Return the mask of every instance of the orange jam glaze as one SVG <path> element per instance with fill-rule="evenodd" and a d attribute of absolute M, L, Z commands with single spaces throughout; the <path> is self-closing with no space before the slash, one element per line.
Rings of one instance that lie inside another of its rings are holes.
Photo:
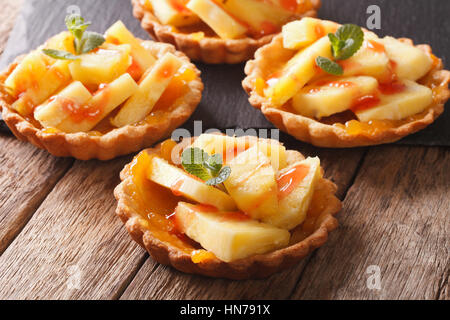
<path fill-rule="evenodd" d="M 131 165 L 128 169 L 132 177 L 133 184 L 129 185 L 129 192 L 133 200 L 134 208 L 141 217 L 141 225 L 150 232 L 156 238 L 171 245 L 184 252 L 190 255 L 193 262 L 198 263 L 215 258 L 214 254 L 202 249 L 200 245 L 180 232 L 177 226 L 176 216 L 175 212 L 179 201 L 189 202 L 184 198 L 177 196 L 170 190 L 160 186 L 148 179 L 148 171 L 151 167 L 151 158 L 154 156 L 160 156 L 166 159 L 171 159 L 172 149 L 177 145 L 174 141 L 168 140 L 162 143 L 161 150 L 156 154 L 150 154 L 146 151 L 141 152 L 133 161 Z M 304 224 L 298 227 L 295 232 L 301 234 L 302 240 L 315 231 L 315 226 L 326 204 L 326 198 L 327 194 L 318 188 L 313 195 L 313 199 Z M 281 193 L 288 194 L 303 180 L 307 173 L 307 169 L 300 166 L 284 175 L 279 183 L 287 189 Z M 247 215 L 241 212 L 230 212 L 222 214 L 224 221 L 246 221 L 250 219 Z M 208 205 L 198 205 L 194 208 L 199 211 L 212 212 L 218 211 L 217 209 Z"/>
<path fill-rule="evenodd" d="M 305 179 L 309 172 L 310 167 L 306 165 L 300 164 L 284 173 L 278 177 L 277 181 L 278 185 L 278 197 L 280 200 L 283 199 L 293 192 L 304 179 Z"/>

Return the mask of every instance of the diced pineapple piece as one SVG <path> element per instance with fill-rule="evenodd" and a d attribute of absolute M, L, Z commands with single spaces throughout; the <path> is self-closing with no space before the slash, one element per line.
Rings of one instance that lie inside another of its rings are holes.
<path fill-rule="evenodd" d="M 20 63 L 7 78 L 4 83 L 7 90 L 10 95 L 17 98 L 21 94 L 26 92 L 27 90 L 32 89 L 36 91 L 40 90 L 40 79 L 43 78 L 47 71 L 47 66 L 43 58 L 43 54 L 39 51 L 33 51 L 24 58 Z"/>
<path fill-rule="evenodd" d="M 84 105 L 92 98 L 91 94 L 81 82 L 75 81 L 65 88 L 55 96 L 51 98 L 48 102 L 36 108 L 34 115 L 35 119 L 39 121 L 43 127 L 48 128 L 50 127 L 55 128 L 63 121 L 70 116 L 68 109 L 72 109 Z"/>
<path fill-rule="evenodd" d="M 107 30 L 105 34 L 106 38 L 106 41 L 115 44 L 127 44 L 131 46 L 131 54 L 133 58 L 137 63 L 141 69 L 143 73 L 152 66 L 156 62 L 155 58 L 150 51 L 146 49 L 142 46 L 141 41 L 134 37 L 134 36 L 125 26 L 122 21 L 118 21 Z"/>
<path fill-rule="evenodd" d="M 310 46 L 301 51 L 289 61 L 283 70 L 281 78 L 270 86 L 265 91 L 265 95 L 271 99 L 273 105 L 277 107 L 281 106 L 294 96 L 299 90 L 315 76 L 318 70 L 315 61 L 318 56 L 320 56 L 331 59 L 332 58 L 331 45 L 328 37 L 325 36 Z"/>
<path fill-rule="evenodd" d="M 380 102 L 378 106 L 366 110 L 356 111 L 356 115 L 360 121 L 365 122 L 372 120 L 400 120 L 421 112 L 431 105 L 433 101 L 432 90 L 413 81 L 407 80 L 402 80 L 405 88 L 402 92 L 388 95 L 382 94 L 379 96 Z"/>
<path fill-rule="evenodd" d="M 344 76 L 349 76 L 364 75 L 374 77 L 386 83 L 386 78 L 390 76 L 390 63 L 389 58 L 383 50 L 372 50 L 373 46 L 378 44 L 379 41 L 372 42 L 376 40 L 366 40 L 362 47 L 355 55 L 348 59 L 340 62 L 340 63 L 344 70 Z M 387 79 L 389 82 L 391 79 Z M 366 32 L 365 36 L 367 36 Z"/>
<path fill-rule="evenodd" d="M 82 107 L 90 111 L 90 116 L 80 121 L 75 121 L 69 117 L 60 123 L 57 127 L 61 131 L 69 133 L 82 132 L 87 132 L 93 129 L 97 124 L 138 90 L 138 85 L 128 73 L 126 73 L 102 88 Z"/>
<path fill-rule="evenodd" d="M 173 25 L 171 26 L 180 27 L 194 24 L 199 22 L 200 20 L 197 15 L 196 15 L 188 9 L 187 10 L 186 5 L 189 0 L 149 0 L 153 8 L 153 11 L 156 17 L 164 24 Z"/>
<path fill-rule="evenodd" d="M 222 8 L 211 0 L 190 0 L 187 5 L 187 7 L 196 14 L 217 33 L 217 35 L 223 39 L 233 39 L 238 38 L 244 35 L 248 30 L 245 26 L 240 23 L 231 16 Z"/>
<path fill-rule="evenodd" d="M 293 108 L 300 114 L 307 117 L 318 119 L 342 112 L 351 108 L 355 100 L 359 97 L 371 94 L 376 91 L 378 84 L 376 78 L 362 76 L 360 77 L 346 77 L 332 78 L 335 80 L 323 81 L 319 81 L 310 85 L 306 86 L 293 98 L 292 103 Z"/>
<path fill-rule="evenodd" d="M 218 258 L 223 261 L 228 262 L 246 258 L 258 254 L 262 254 L 276 250 L 285 247 L 289 244 L 290 234 L 287 230 L 278 229 L 269 225 L 245 218 L 244 213 L 235 213 L 217 212 L 216 211 L 186 203 L 180 202 L 176 209 L 176 219 L 177 225 L 187 236 L 201 244 L 202 247 L 211 252 Z"/>
<path fill-rule="evenodd" d="M 170 165 L 167 161 L 157 157 L 153 157 L 148 172 L 148 178 L 154 182 L 160 185 L 170 189 L 177 195 L 182 196 L 199 203 L 213 206 L 219 210 L 224 211 L 232 211 L 236 210 L 236 205 L 233 199 L 226 193 L 212 186 L 207 185 L 206 183 L 177 167 Z"/>
<path fill-rule="evenodd" d="M 239 209 L 246 213 L 252 218 L 258 220 L 263 220 L 269 216 L 275 215 L 278 210 L 277 185 L 275 178 L 275 172 L 268 157 L 258 150 L 258 146 L 255 146 L 239 154 L 228 164 L 231 169 L 231 175 L 224 183 L 228 192 L 235 201 Z"/>
<path fill-rule="evenodd" d="M 271 165 L 274 167 L 275 172 L 286 166 L 286 148 L 278 142 L 274 140 L 261 141 L 251 137 L 232 137 L 224 135 L 207 134 L 203 134 L 195 140 L 192 146 L 200 148 L 207 152 L 209 154 L 222 154 L 225 163 L 229 162 L 240 153 L 247 150 L 251 147 L 257 145 L 259 151 L 270 158 Z"/>
<path fill-rule="evenodd" d="M 387 55 L 395 62 L 395 72 L 400 79 L 405 79 L 415 81 L 426 75 L 430 70 L 432 66 L 432 59 L 423 51 L 418 48 L 402 42 L 391 37 L 386 37 L 380 41 L 384 44 Z"/>
<path fill-rule="evenodd" d="M 65 51 L 75 54 L 74 37 L 71 32 L 65 31 L 64 31 L 53 37 L 48 40 L 47 41 L 44 46 L 47 49 L 51 49 Z"/>
<path fill-rule="evenodd" d="M 114 126 L 119 127 L 136 123 L 143 120 L 152 110 L 156 103 L 164 92 L 177 72 L 183 64 L 181 60 L 171 53 L 166 53 L 154 66 L 146 76 L 144 76 L 139 85 L 139 89 L 124 105 L 116 116 L 111 122 Z"/>
<path fill-rule="evenodd" d="M 38 85 L 35 87 L 31 87 L 12 104 L 12 108 L 19 112 L 21 114 L 26 116 L 32 113 L 34 108 L 35 107 L 41 104 L 60 88 L 71 80 L 69 69 L 69 65 L 70 61 L 65 61 L 59 60 L 54 63 L 47 71 L 42 78 L 37 80 Z"/>
<path fill-rule="evenodd" d="M 240 21 L 247 23 L 257 34 L 263 35 L 278 32 L 281 25 L 283 25 L 292 15 L 292 13 L 272 4 L 273 3 L 257 0 L 229 0 L 225 1 L 218 1 L 228 13 L 229 12 Z"/>
<path fill-rule="evenodd" d="M 131 64 L 132 60 L 130 55 L 131 49 L 131 45 L 118 45 L 104 44 L 99 50 L 86 54 L 81 55 L 78 60 L 72 62 L 69 67 L 73 79 L 81 82 L 85 84 L 99 85 L 105 83 L 110 83 L 121 75 L 125 73 Z"/>
<path fill-rule="evenodd" d="M 292 49 L 297 50 L 307 46 L 330 33 L 335 33 L 339 27 L 339 24 L 329 21 L 324 21 L 319 19 L 308 17 L 306 17 L 300 20 L 291 22 L 283 26 L 282 32 L 283 38 L 283 46 L 288 49 Z"/>
<path fill-rule="evenodd" d="M 291 230 L 295 228 L 305 220 L 317 183 L 322 177 L 322 171 L 320 165 L 320 160 L 317 158 L 309 158 L 303 161 L 294 164 L 278 173 L 277 178 L 279 189 L 279 209 L 278 214 L 267 218 L 264 222 L 268 223 L 276 227 Z"/>

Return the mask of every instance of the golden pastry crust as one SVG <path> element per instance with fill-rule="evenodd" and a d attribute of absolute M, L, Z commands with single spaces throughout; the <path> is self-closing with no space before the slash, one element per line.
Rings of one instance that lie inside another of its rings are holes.
<path fill-rule="evenodd" d="M 341 210 L 342 204 L 336 197 L 337 186 L 328 179 L 323 178 L 316 188 L 326 192 L 326 205 L 316 222 L 315 231 L 305 239 L 300 239 L 300 228 L 292 230 L 291 243 L 288 247 L 270 253 L 254 256 L 229 263 L 224 262 L 216 258 L 196 263 L 192 261 L 191 255 L 179 249 L 174 246 L 155 237 L 150 230 L 143 225 L 142 213 L 137 210 L 138 206 L 133 198 L 131 168 L 132 164 L 128 164 L 121 173 L 121 183 L 116 188 L 114 194 L 118 201 L 117 214 L 124 224 L 132 239 L 145 248 L 154 259 L 162 264 L 171 266 L 182 272 L 193 274 L 198 274 L 210 277 L 238 280 L 264 278 L 288 268 L 296 264 L 315 249 L 320 247 L 327 241 L 329 233 L 338 227 L 338 222 L 334 216 Z M 297 151 L 288 151 L 287 158 L 288 164 L 292 164 L 305 158 Z M 149 153 L 158 152 L 159 146 L 153 149 L 148 149 Z"/>
<path fill-rule="evenodd" d="M 206 37 L 203 39 L 197 39 L 189 34 L 174 31 L 172 26 L 161 24 L 157 18 L 149 11 L 144 8 L 140 0 L 131 0 L 133 7 L 133 13 L 135 17 L 141 21 L 141 25 L 154 39 L 175 45 L 177 49 L 184 52 L 187 56 L 193 60 L 211 64 L 237 64 L 251 59 L 257 49 L 269 43 L 275 35 L 274 34 L 265 36 L 259 39 L 248 38 L 228 40 L 210 37 Z M 294 21 L 306 16 L 315 17 L 321 5 L 321 0 L 312 0 L 311 2 L 313 9 L 304 13 L 293 16 Z"/>
<path fill-rule="evenodd" d="M 252 106 L 262 111 L 266 118 L 283 131 L 291 135 L 297 139 L 319 147 L 342 148 L 376 145 L 394 142 L 423 129 L 432 123 L 443 113 L 445 104 L 450 96 L 448 85 L 450 81 L 450 71 L 444 69 L 440 58 L 431 71 L 417 82 L 434 89 L 434 103 L 425 111 L 421 117 L 400 126 L 376 131 L 369 135 L 362 132 L 358 134 L 350 134 L 342 127 L 326 124 L 311 118 L 305 117 L 289 111 L 272 107 L 270 101 L 258 93 L 255 88 L 255 81 L 259 78 L 265 79 L 269 72 L 269 65 L 282 64 L 292 57 L 294 51 L 284 48 L 282 35 L 277 35 L 270 44 L 259 49 L 255 55 L 255 59 L 248 62 L 245 68 L 246 77 L 243 81 L 243 87 L 250 96 L 249 100 Z M 433 51 L 429 45 L 418 45 L 416 46 L 431 56 Z M 403 38 L 398 39 L 413 46 L 413 40 Z"/>
<path fill-rule="evenodd" d="M 30 142 L 34 145 L 49 152 L 55 156 L 62 157 L 73 157 L 80 160 L 88 160 L 92 159 L 107 160 L 138 151 L 144 148 L 148 147 L 170 135 L 172 131 L 183 124 L 192 114 L 200 102 L 204 85 L 200 78 L 200 72 L 183 53 L 178 51 L 171 45 L 144 40 L 143 45 L 157 57 L 162 57 L 165 53 L 170 52 L 180 58 L 187 67 L 195 71 L 196 79 L 188 83 L 189 89 L 184 96 L 179 98 L 182 102 L 165 115 L 161 121 L 136 125 L 128 125 L 124 127 L 118 128 L 99 136 L 82 132 L 78 133 L 50 132 L 36 127 L 33 123 L 14 111 L 8 103 L 5 94 L 0 90 L 0 107 L 4 121 L 18 139 Z M 0 89 L 6 78 L 10 75 L 24 57 L 18 57 L 7 69 L 0 74 Z"/>

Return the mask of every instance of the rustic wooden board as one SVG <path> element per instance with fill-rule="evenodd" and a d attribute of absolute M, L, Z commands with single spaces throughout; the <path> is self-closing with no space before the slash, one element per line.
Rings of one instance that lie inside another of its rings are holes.
<path fill-rule="evenodd" d="M 64 174 L 72 164 L 74 160 L 66 159 L 58 159 L 41 150 L 37 149 L 31 145 L 21 142 L 10 136 L 0 135 L 0 255 L 26 224 L 36 210 L 56 183 Z"/>
<path fill-rule="evenodd" d="M 116 202 L 112 191 L 119 182 L 118 173 L 131 158 L 128 157 L 109 162 L 77 162 L 59 182 L 45 200 L 21 233 L 0 257 L 0 298 L 7 299 L 112 299 L 119 297 L 147 256 L 144 250 L 131 240 L 119 219 L 115 215 Z M 77 277 L 80 285 L 77 290 Z"/>
<path fill-rule="evenodd" d="M 295 267 L 273 276 L 267 280 L 233 281 L 218 279 L 213 280 L 203 277 L 183 274 L 165 266 L 159 265 L 149 258 L 137 274 L 124 293 L 121 299 L 211 299 L 285 299 L 289 297 L 311 256 L 309 256 Z M 320 150 L 309 148 L 300 149 L 305 155 L 312 156 L 318 155 L 322 159 L 327 159 L 322 162 L 325 169 L 327 177 L 331 177 L 339 187 L 339 192 L 338 196 L 342 199 L 351 183 L 358 168 L 360 161 L 365 153 L 365 149 L 343 150 Z"/>
<path fill-rule="evenodd" d="M 368 6 L 375 4 L 381 7 L 382 29 L 375 31 L 381 35 L 392 35 L 412 38 L 419 43 L 430 43 L 439 56 L 446 56 L 450 49 L 450 41 L 448 36 L 450 29 L 447 14 L 450 10 L 450 1 L 444 0 L 419 1 L 415 0 L 398 0 L 394 6 L 390 0 L 324 0 L 320 13 L 320 17 L 344 23 L 350 22 L 365 25 L 368 16 L 366 12 Z M 44 42 L 48 37 L 61 31 L 64 27 L 63 21 L 65 13 L 70 6 L 78 6 L 85 17 L 93 22 L 92 29 L 102 32 L 118 19 L 122 19 L 134 34 L 146 39 L 150 38 L 140 27 L 138 21 L 131 15 L 131 5 L 129 0 L 30 0 L 25 3 L 24 9 L 12 33 L 11 38 L 0 61 L 0 68 L 8 63 L 18 55 L 27 52 Z M 193 120 L 202 120 L 204 130 L 211 128 L 269 128 L 273 127 L 258 110 L 253 109 L 248 102 L 248 98 L 241 86 L 241 82 L 244 78 L 243 65 L 227 66 L 209 66 L 198 64 L 203 73 L 202 77 L 205 84 L 205 90 L 203 100 L 194 114 L 184 127 L 193 130 Z M 450 113 L 446 112 L 436 123 L 427 130 L 399 142 L 416 145 L 450 145 Z"/>
<path fill-rule="evenodd" d="M 296 299 L 448 299 L 448 281 L 450 264 L 448 239 L 450 224 L 449 216 L 450 200 L 450 150 L 437 148 L 379 147 L 371 150 L 366 157 L 356 180 L 348 193 L 340 219 L 340 228 L 331 236 L 329 245 L 318 251 L 306 268 L 292 297 Z M 366 282 L 370 275 L 365 272 L 370 265 L 378 265 L 381 270 L 381 290 L 368 290 Z"/>

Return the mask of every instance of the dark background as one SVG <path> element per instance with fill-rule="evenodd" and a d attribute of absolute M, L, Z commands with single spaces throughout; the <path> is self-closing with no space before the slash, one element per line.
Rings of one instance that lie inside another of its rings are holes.
<path fill-rule="evenodd" d="M 379 36 L 391 35 L 395 37 L 411 37 L 417 44 L 428 43 L 433 47 L 433 52 L 446 63 L 449 58 L 450 40 L 450 23 L 448 19 L 450 12 L 450 0 L 322 0 L 323 6 L 319 13 L 319 18 L 333 20 L 340 23 L 354 23 L 365 27 L 369 16 L 366 12 L 369 5 L 378 5 L 381 9 L 381 30 L 374 30 Z M 132 9 L 130 0 L 27 0 L 11 34 L 10 39 L 0 60 L 0 65 L 2 69 L 18 55 L 27 52 L 41 44 L 51 36 L 65 29 L 64 18 L 69 6 L 77 5 L 86 19 L 93 22 L 91 29 L 102 33 L 118 19 L 122 20 L 135 35 L 145 39 L 150 37 L 140 28 L 139 23 L 132 15 Z M 273 127 L 258 110 L 253 109 L 248 102 L 247 97 L 241 86 L 244 64 L 231 66 L 227 65 L 209 66 L 197 63 L 202 72 L 202 78 L 206 86 L 202 102 L 194 114 L 184 127 L 192 131 L 194 120 L 203 120 L 203 130 L 210 128 L 224 129 L 229 128 L 269 128 Z M 450 113 L 448 109 L 435 123 L 425 130 L 404 139 L 399 144 L 450 146 Z"/>

